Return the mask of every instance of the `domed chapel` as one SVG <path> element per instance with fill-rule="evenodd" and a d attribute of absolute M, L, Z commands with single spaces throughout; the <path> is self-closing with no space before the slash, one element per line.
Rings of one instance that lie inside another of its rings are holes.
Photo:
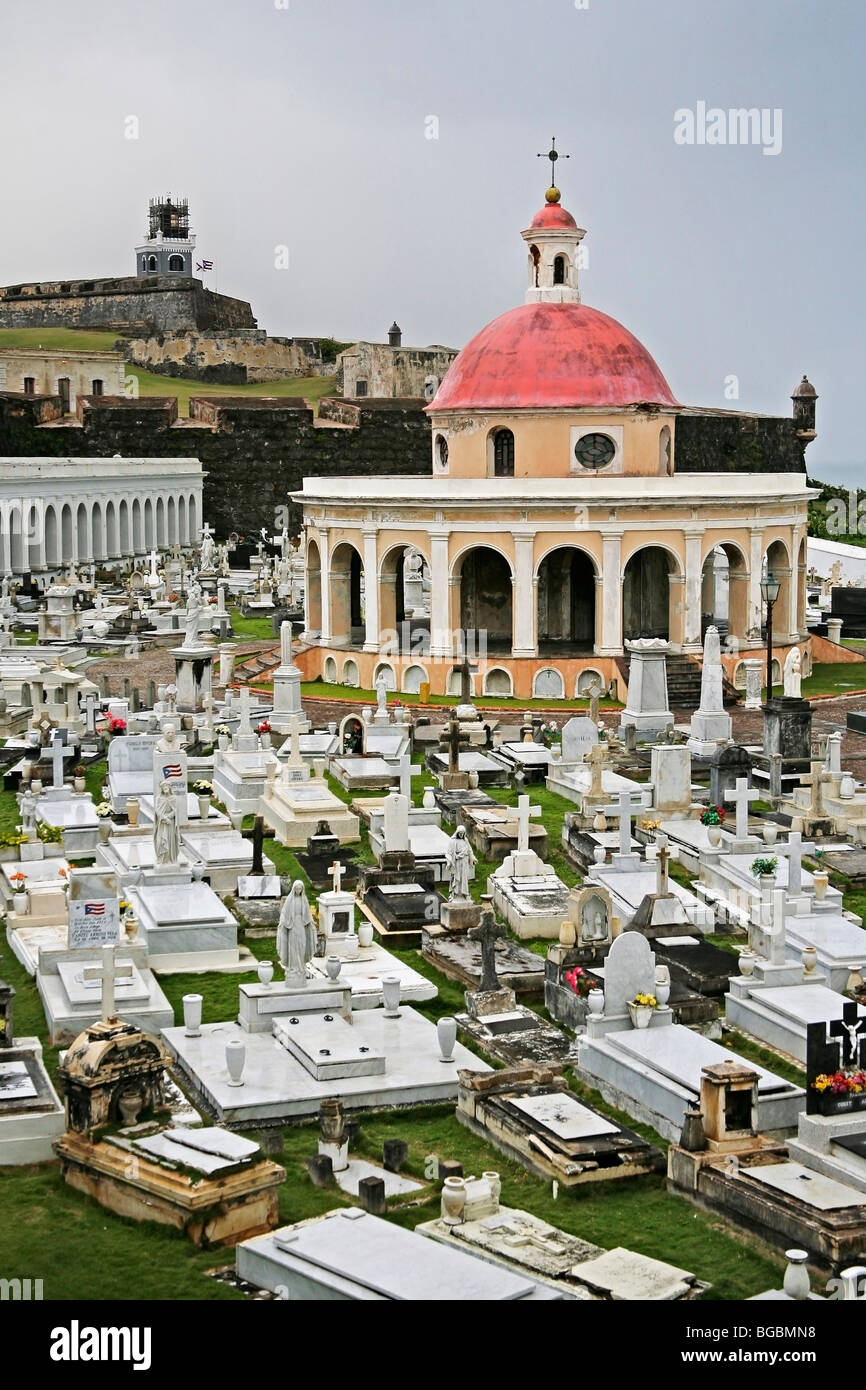
<path fill-rule="evenodd" d="M 430 477 L 307 478 L 295 499 L 303 508 L 306 546 L 306 644 L 298 660 L 305 676 L 371 689 L 381 677 L 396 691 L 415 691 L 427 680 L 434 695 L 459 692 L 458 663 L 465 648 L 476 663 L 475 694 L 572 698 L 600 682 L 625 692 L 629 640 L 651 637 L 668 640 L 672 654 L 700 655 L 705 628 L 713 622 L 723 634 L 726 675 L 742 688 L 745 658 L 762 652 L 761 577 L 769 567 L 781 586 L 774 612 L 775 653 L 781 664 L 792 645 L 800 645 L 807 672 L 811 659 L 805 619 L 808 486 L 803 451 L 815 434 L 815 391 L 805 378 L 793 396 L 793 415 L 781 417 L 682 406 L 648 349 L 614 318 L 580 301 L 580 247 L 585 235 L 553 187 L 523 233 L 527 281 L 524 302 L 485 326 L 458 354 L 429 405 L 432 453 Z M 420 555 L 425 565 L 424 609 L 408 602 L 407 561 Z"/>

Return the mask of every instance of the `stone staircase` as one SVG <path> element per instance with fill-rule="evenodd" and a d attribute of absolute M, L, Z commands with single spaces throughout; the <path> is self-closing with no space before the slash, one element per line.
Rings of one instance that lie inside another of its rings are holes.
<path fill-rule="evenodd" d="M 667 660 L 667 679 L 670 709 L 675 710 L 695 710 L 700 704 L 702 662 L 690 656 L 677 653 L 669 656 Z M 723 702 L 726 708 L 736 704 L 740 701 L 740 694 L 727 677 L 723 677 Z M 618 661 L 627 681 L 631 662 L 630 655 Z"/>

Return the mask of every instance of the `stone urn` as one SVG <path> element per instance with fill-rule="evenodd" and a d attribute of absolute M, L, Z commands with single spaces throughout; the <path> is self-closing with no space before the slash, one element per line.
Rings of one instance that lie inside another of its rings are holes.
<path fill-rule="evenodd" d="M 855 778 L 849 773 L 845 773 L 841 779 L 839 789 L 839 795 L 840 799 L 848 800 L 855 798 L 856 788 Z"/>
<path fill-rule="evenodd" d="M 342 961 L 340 957 L 332 954 L 325 959 L 325 968 L 328 979 L 334 982 L 338 979 L 342 966 Z"/>
<path fill-rule="evenodd" d="M 807 1300 L 810 1292 L 810 1279 L 806 1265 L 809 1257 L 808 1252 L 797 1249 L 789 1249 L 785 1253 L 788 1262 L 783 1279 L 783 1291 L 789 1298 L 800 1301 Z"/>
<path fill-rule="evenodd" d="M 666 1006 L 670 996 L 671 988 L 670 975 L 667 967 L 664 965 L 657 967 L 655 980 L 654 993 L 659 1006 Z"/>
<path fill-rule="evenodd" d="M 756 954 L 752 951 L 747 949 L 740 952 L 738 962 L 740 973 L 743 976 L 749 977 L 753 974 L 756 962 Z"/>
<path fill-rule="evenodd" d="M 766 845 L 772 845 L 776 843 L 778 836 L 778 825 L 774 822 L 770 821 L 765 823 L 762 829 L 762 834 L 763 840 Z"/>
<path fill-rule="evenodd" d="M 35 777 L 31 779 L 31 791 L 33 795 L 37 796 L 41 795 L 43 788 L 43 783 L 41 777 Z"/>
<path fill-rule="evenodd" d="M 354 932 L 350 932 L 345 935 L 343 946 L 343 959 L 351 961 L 357 958 L 359 947 L 359 936 Z"/>
<path fill-rule="evenodd" d="M 385 1016 L 392 1017 L 398 1016 L 400 997 L 400 978 L 395 975 L 383 976 L 382 983 L 383 1004 Z"/>
<path fill-rule="evenodd" d="M 374 933 L 372 924 L 368 922 L 363 922 L 358 926 L 357 936 L 359 947 L 365 949 L 370 947 L 373 943 L 373 939 Z"/>
<path fill-rule="evenodd" d="M 605 998 L 603 990 L 596 988 L 590 990 L 587 996 L 587 1003 L 589 1013 L 594 1016 L 600 1016 L 604 1011 L 604 1006 Z"/>
<path fill-rule="evenodd" d="M 220 734 L 218 737 L 218 748 L 223 752 L 228 750 L 230 742 L 228 734 Z"/>
<path fill-rule="evenodd" d="M 258 978 L 261 985 L 265 987 L 269 987 L 273 979 L 274 973 L 274 966 L 273 962 L 267 960 L 263 960 L 258 963 L 257 970 Z"/>
<path fill-rule="evenodd" d="M 805 974 L 808 975 L 815 971 L 817 964 L 817 952 L 815 946 L 810 944 L 805 947 L 801 954 L 801 958 Z"/>
<path fill-rule="evenodd" d="M 440 1018 L 437 1022 L 437 1035 L 440 1051 L 440 1062 L 449 1063 L 453 1060 L 453 1056 L 457 1035 L 457 1023 L 455 1018 L 448 1016 Z"/>
<path fill-rule="evenodd" d="M 561 922 L 559 933 L 559 944 L 564 947 L 569 948 L 574 947 L 576 940 L 576 930 L 575 925 L 569 918 Z"/>
<path fill-rule="evenodd" d="M 190 1037 L 200 1036 L 203 998 L 201 994 L 192 993 L 182 996 L 185 1036 Z"/>
<path fill-rule="evenodd" d="M 272 736 L 269 731 L 260 733 L 259 737 L 260 741 L 260 745 L 263 750 L 267 750 L 271 748 L 272 744 Z"/>
<path fill-rule="evenodd" d="M 712 848 L 716 848 L 721 844 L 722 834 L 722 826 L 719 824 L 710 824 L 706 826 L 708 842 Z"/>
<path fill-rule="evenodd" d="M 478 789 L 479 783 L 479 775 L 477 771 L 470 771 L 468 774 L 469 789 L 474 790 Z"/>
<path fill-rule="evenodd" d="M 120 1094 L 117 1101 L 120 1121 L 124 1125 L 131 1125 L 135 1124 L 142 1109 L 143 1103 L 142 1095 L 137 1090 Z"/>
<path fill-rule="evenodd" d="M 105 818 L 99 820 L 98 829 L 99 840 L 103 845 L 107 844 L 113 828 L 112 822 L 109 819 Z"/>
<path fill-rule="evenodd" d="M 129 826 L 135 827 L 139 825 L 140 803 L 137 798 L 129 797 L 126 803 L 126 811 Z"/>
<path fill-rule="evenodd" d="M 829 877 L 827 871 L 819 871 L 814 873 L 813 878 L 814 896 L 817 901 L 824 901 L 829 883 Z"/>
<path fill-rule="evenodd" d="M 15 891 L 14 898 L 14 910 L 17 915 L 27 916 L 29 912 L 30 900 L 30 896 L 28 888 L 24 887 Z"/>
<path fill-rule="evenodd" d="M 346 1128 L 345 1117 L 340 1098 L 326 1098 L 320 1103 L 319 1112 L 320 1133 L 323 1142 L 330 1145 L 341 1146 L 346 1140 Z"/>
<path fill-rule="evenodd" d="M 79 794 L 84 793 L 86 789 L 86 780 L 84 776 L 76 776 L 73 781 L 73 787 L 75 792 Z"/>
<path fill-rule="evenodd" d="M 606 849 L 602 846 L 596 846 L 593 852 L 594 861 L 599 864 L 604 864 L 606 861 Z"/>
<path fill-rule="evenodd" d="M 134 912 L 130 911 L 125 915 L 124 922 L 125 933 L 128 941 L 133 941 L 136 936 L 138 928 L 138 920 Z"/>
<path fill-rule="evenodd" d="M 422 800 L 422 808 L 429 810 L 436 810 L 436 802 L 434 790 L 431 786 L 424 789 Z"/>
<path fill-rule="evenodd" d="M 236 1087 L 244 1084 L 242 1077 L 246 1055 L 246 1044 L 242 1039 L 236 1038 L 227 1042 L 225 1048 L 226 1065 L 229 1073 L 229 1085 Z"/>
<path fill-rule="evenodd" d="M 208 819 L 211 803 L 211 796 L 208 794 L 197 796 L 200 817 L 204 822 Z"/>
<path fill-rule="evenodd" d="M 649 1027 L 653 1012 L 653 1008 L 648 1005 L 639 1005 L 630 1001 L 627 1005 L 628 1011 L 634 1028 L 639 1029 L 645 1029 Z"/>
<path fill-rule="evenodd" d="M 466 1201 L 466 1187 L 465 1180 L 460 1177 L 448 1177 L 444 1179 L 441 1200 L 441 1218 L 444 1224 L 455 1225 L 461 1223 Z"/>

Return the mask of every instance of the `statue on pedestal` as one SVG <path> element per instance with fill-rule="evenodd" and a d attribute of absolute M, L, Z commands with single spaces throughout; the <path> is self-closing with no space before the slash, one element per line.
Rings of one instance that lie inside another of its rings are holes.
<path fill-rule="evenodd" d="M 178 864 L 180 853 L 180 839 L 177 821 L 177 804 L 176 799 L 168 783 L 162 782 L 155 803 L 154 814 L 155 818 L 154 831 L 155 861 L 157 865 L 172 866 Z"/>
<path fill-rule="evenodd" d="M 301 880 L 295 880 L 282 906 L 277 935 L 277 952 L 287 980 L 301 982 L 307 978 L 309 963 L 315 954 L 317 937 L 311 909 Z"/>
<path fill-rule="evenodd" d="M 204 603 L 202 590 L 198 582 L 194 581 L 190 587 L 187 600 L 185 634 L 182 646 L 186 648 L 198 646 L 200 631 L 205 621 L 206 607 Z"/>
<path fill-rule="evenodd" d="M 469 888 L 470 873 L 476 862 L 475 856 L 463 826 L 458 826 L 454 834 L 450 839 L 446 857 L 450 870 L 449 901 L 466 901 L 470 899 Z"/>
<path fill-rule="evenodd" d="M 801 698 L 802 660 L 800 651 L 798 647 L 793 647 L 789 652 L 785 660 L 783 674 L 784 692 L 785 698 Z"/>

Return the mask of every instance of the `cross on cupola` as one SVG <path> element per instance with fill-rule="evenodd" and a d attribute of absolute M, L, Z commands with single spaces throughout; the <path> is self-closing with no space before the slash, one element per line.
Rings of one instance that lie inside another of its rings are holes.
<path fill-rule="evenodd" d="M 545 195 L 545 206 L 535 215 L 529 227 L 521 234 L 528 247 L 528 284 L 526 303 L 579 303 L 578 273 L 581 263 L 580 243 L 586 231 L 577 226 L 574 218 L 561 204 L 561 193 L 556 184 L 556 165 L 561 158 L 571 158 L 557 150 L 554 137 L 549 152 L 537 156 L 549 160 L 551 168 L 551 183 Z"/>

